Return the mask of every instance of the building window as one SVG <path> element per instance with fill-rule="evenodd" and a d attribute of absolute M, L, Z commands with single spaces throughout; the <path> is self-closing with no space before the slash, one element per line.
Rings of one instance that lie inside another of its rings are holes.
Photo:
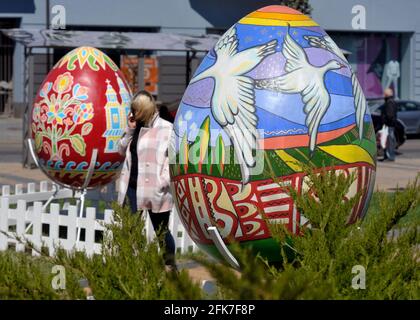
<path fill-rule="evenodd" d="M 0 32 L 0 114 L 4 112 L 11 113 L 12 109 L 12 99 L 13 83 L 12 85 L 13 68 L 14 41 L 9 38 Z M 20 19 L 14 18 L 0 18 L 0 29 L 14 28 L 18 27 L 20 23 Z"/>
<path fill-rule="evenodd" d="M 389 33 L 357 33 L 335 32 L 328 32 L 339 47 L 351 52 L 347 58 L 360 83 L 367 98 L 376 98 L 383 97 L 383 90 L 388 87 L 393 89 L 396 98 L 400 98 L 400 88 L 401 78 L 407 75 L 401 74 L 401 59 L 402 55 L 401 34 Z"/>
<path fill-rule="evenodd" d="M 227 30 L 228 29 L 222 28 L 206 28 L 206 34 L 223 35 Z"/>
<path fill-rule="evenodd" d="M 119 115 L 118 111 L 114 111 L 112 114 L 112 129 L 119 129 L 120 127 Z"/>
<path fill-rule="evenodd" d="M 98 31 L 109 32 L 106 36 L 110 39 L 104 39 L 104 41 L 118 41 L 113 37 L 118 35 L 118 33 L 129 32 L 144 32 L 151 33 L 160 32 L 160 27 L 146 27 L 124 26 L 97 26 L 75 25 L 66 25 L 66 31 Z M 120 61 L 121 54 L 128 54 L 127 50 L 121 49 L 122 48 L 114 49 L 107 49 L 99 48 L 106 54 L 118 65 Z M 54 48 L 54 63 L 58 62 L 65 54 L 69 51 L 68 48 Z M 147 53 L 152 53 L 144 51 Z"/>

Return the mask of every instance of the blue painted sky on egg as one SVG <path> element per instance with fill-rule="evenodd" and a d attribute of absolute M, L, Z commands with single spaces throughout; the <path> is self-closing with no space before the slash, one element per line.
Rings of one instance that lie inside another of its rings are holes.
<path fill-rule="evenodd" d="M 265 129 L 264 137 L 307 133 L 305 122 L 306 115 L 303 111 L 303 104 L 300 94 L 286 94 L 264 90 L 255 90 L 255 97 L 256 113 L 258 117 L 258 129 Z M 339 72 L 331 71 L 327 72 L 324 79 L 326 87 L 330 94 L 331 100 L 330 106 L 322 120 L 319 132 L 324 132 L 347 126 L 355 123 L 355 111 L 350 74 L 350 69 L 344 68 Z M 211 85 L 198 87 L 189 86 L 181 102 L 174 127 L 178 135 L 183 136 L 185 129 L 185 114 L 191 111 L 192 117 L 188 122 L 188 126 L 194 126 L 189 135 L 189 141 L 194 140 L 194 130 L 200 126 L 205 117 L 211 115 L 210 101 L 210 93 L 214 88 L 210 80 Z M 284 65 L 284 58 L 281 53 L 284 39 L 288 27 L 259 26 L 236 24 L 236 32 L 238 40 L 238 51 L 266 43 L 274 39 L 278 40 L 276 51 Z M 289 31 L 295 41 L 306 50 L 309 61 L 314 65 L 321 65 L 332 59 L 340 60 L 337 56 L 323 49 L 311 48 L 304 36 L 310 35 L 315 36 L 323 36 L 327 34 L 319 27 L 309 27 L 305 28 L 291 27 Z M 197 69 L 194 76 L 211 67 L 215 62 L 215 51 L 211 50 Z M 221 129 L 212 116 L 211 117 L 211 129 Z M 266 71 L 261 66 L 268 56 L 254 69 L 261 68 L 260 73 L 264 76 Z M 184 128 L 178 128 L 179 120 L 183 121 Z M 255 77 L 252 69 L 246 76 Z M 211 143 L 213 146 L 216 136 L 212 135 Z M 227 135 L 223 133 L 224 141 L 228 143 Z M 318 56 L 324 60 L 321 64 Z M 285 70 L 277 70 L 282 74 Z M 202 99 L 205 95 L 208 99 Z M 273 56 L 272 60 L 278 59 Z M 318 59 L 317 63 L 312 62 Z"/>
<path fill-rule="evenodd" d="M 299 122 L 293 122 L 271 112 L 269 108 L 264 108 L 258 107 L 256 111 L 258 119 L 258 128 L 261 138 L 280 136 L 302 134 L 308 134 L 307 128 L 304 124 L 304 114 L 303 116 L 296 113 Z M 195 107 L 181 102 L 180 109 L 183 111 L 177 114 L 174 124 L 174 128 L 177 136 L 182 138 L 188 129 L 188 141 L 194 141 L 199 128 L 204 119 L 211 114 L 210 108 Z M 322 123 L 318 132 L 323 132 L 330 131 L 337 128 L 341 128 L 355 123 L 355 115 L 354 112 L 347 115 L 343 114 L 338 120 Z M 211 139 L 210 144 L 215 145 L 217 136 L 221 133 L 226 145 L 230 145 L 230 140 L 226 133 L 216 121 L 211 116 L 210 120 L 211 128 Z M 369 121 L 369 115 L 365 115 L 365 121 Z"/>
<path fill-rule="evenodd" d="M 303 110 L 304 106 L 301 96 L 297 94 L 286 94 L 278 92 L 274 92 L 261 90 L 255 90 L 255 99 L 257 107 L 269 111 L 274 114 L 299 124 L 305 124 L 306 115 Z M 336 121 L 349 115 L 355 112 L 353 97 L 331 94 L 330 96 L 331 102 L 328 110 L 321 121 L 321 125 Z M 330 130 L 338 128 L 334 127 Z"/>
<path fill-rule="evenodd" d="M 238 51 L 241 51 L 250 47 L 261 45 L 274 39 L 278 39 L 277 51 L 280 51 L 288 28 L 283 26 L 257 26 L 237 23 L 235 27 L 238 40 Z M 314 29 L 294 27 L 289 27 L 289 33 L 300 46 L 305 48 L 310 47 L 306 39 L 302 38 L 305 36 L 323 36 L 327 33 L 321 33 L 319 28 Z"/>
<path fill-rule="evenodd" d="M 276 38 L 278 42 L 276 49 L 277 52 L 281 52 L 283 42 L 287 31 L 287 27 L 279 26 L 257 26 L 241 24 L 235 24 L 237 39 L 238 37 L 238 52 L 248 48 L 264 44 Z M 318 27 L 310 27 L 304 28 L 294 27 L 290 27 L 289 33 L 298 44 L 303 48 L 311 48 L 308 42 L 303 36 L 324 36 L 327 34 Z M 214 48 L 208 52 L 206 57 L 195 71 L 194 76 L 213 65 L 215 61 L 215 56 Z M 325 54 L 331 56 L 331 59 L 337 59 L 338 57 L 329 52 L 325 51 Z"/>

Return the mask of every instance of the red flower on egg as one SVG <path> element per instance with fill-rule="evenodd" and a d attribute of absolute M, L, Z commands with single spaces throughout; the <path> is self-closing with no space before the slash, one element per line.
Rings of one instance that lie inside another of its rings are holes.
<path fill-rule="evenodd" d="M 64 121 L 64 124 L 68 126 L 74 125 L 73 124 L 73 120 L 72 122 L 71 118 L 67 117 Z"/>
<path fill-rule="evenodd" d="M 73 84 L 73 76 L 69 73 L 71 72 L 65 72 L 65 73 L 58 76 L 54 82 L 53 89 L 58 93 L 64 93 L 69 92 Z"/>
<path fill-rule="evenodd" d="M 93 105 L 92 103 L 83 103 L 80 105 L 76 106 L 74 110 L 73 119 L 74 123 L 81 124 L 92 119 L 94 114 Z"/>

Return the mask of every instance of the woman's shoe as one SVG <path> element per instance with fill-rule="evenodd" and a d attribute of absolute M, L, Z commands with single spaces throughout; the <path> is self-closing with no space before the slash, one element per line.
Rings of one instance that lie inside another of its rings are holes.
<path fill-rule="evenodd" d="M 172 272 L 178 274 L 178 272 L 179 272 L 177 267 L 176 264 L 173 264 L 169 265 L 165 265 L 165 270 L 167 273 Z"/>

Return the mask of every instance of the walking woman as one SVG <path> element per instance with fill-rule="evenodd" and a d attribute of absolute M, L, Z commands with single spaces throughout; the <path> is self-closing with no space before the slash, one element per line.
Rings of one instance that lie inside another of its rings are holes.
<path fill-rule="evenodd" d="M 176 271 L 175 258 L 175 241 L 168 228 L 169 216 L 173 205 L 173 201 L 170 191 L 168 148 L 169 140 L 172 129 L 172 123 L 160 118 L 156 103 L 152 95 L 146 91 L 140 91 L 132 98 L 131 107 L 131 113 L 128 120 L 128 126 L 125 133 L 118 143 L 119 153 L 126 156 L 121 174 L 118 201 L 120 205 L 125 204 L 127 200 L 132 212 L 136 214 L 139 210 L 148 211 L 155 232 L 160 231 L 159 238 L 165 240 L 158 244 L 165 249 L 164 256 L 165 264 L 171 270 Z"/>

